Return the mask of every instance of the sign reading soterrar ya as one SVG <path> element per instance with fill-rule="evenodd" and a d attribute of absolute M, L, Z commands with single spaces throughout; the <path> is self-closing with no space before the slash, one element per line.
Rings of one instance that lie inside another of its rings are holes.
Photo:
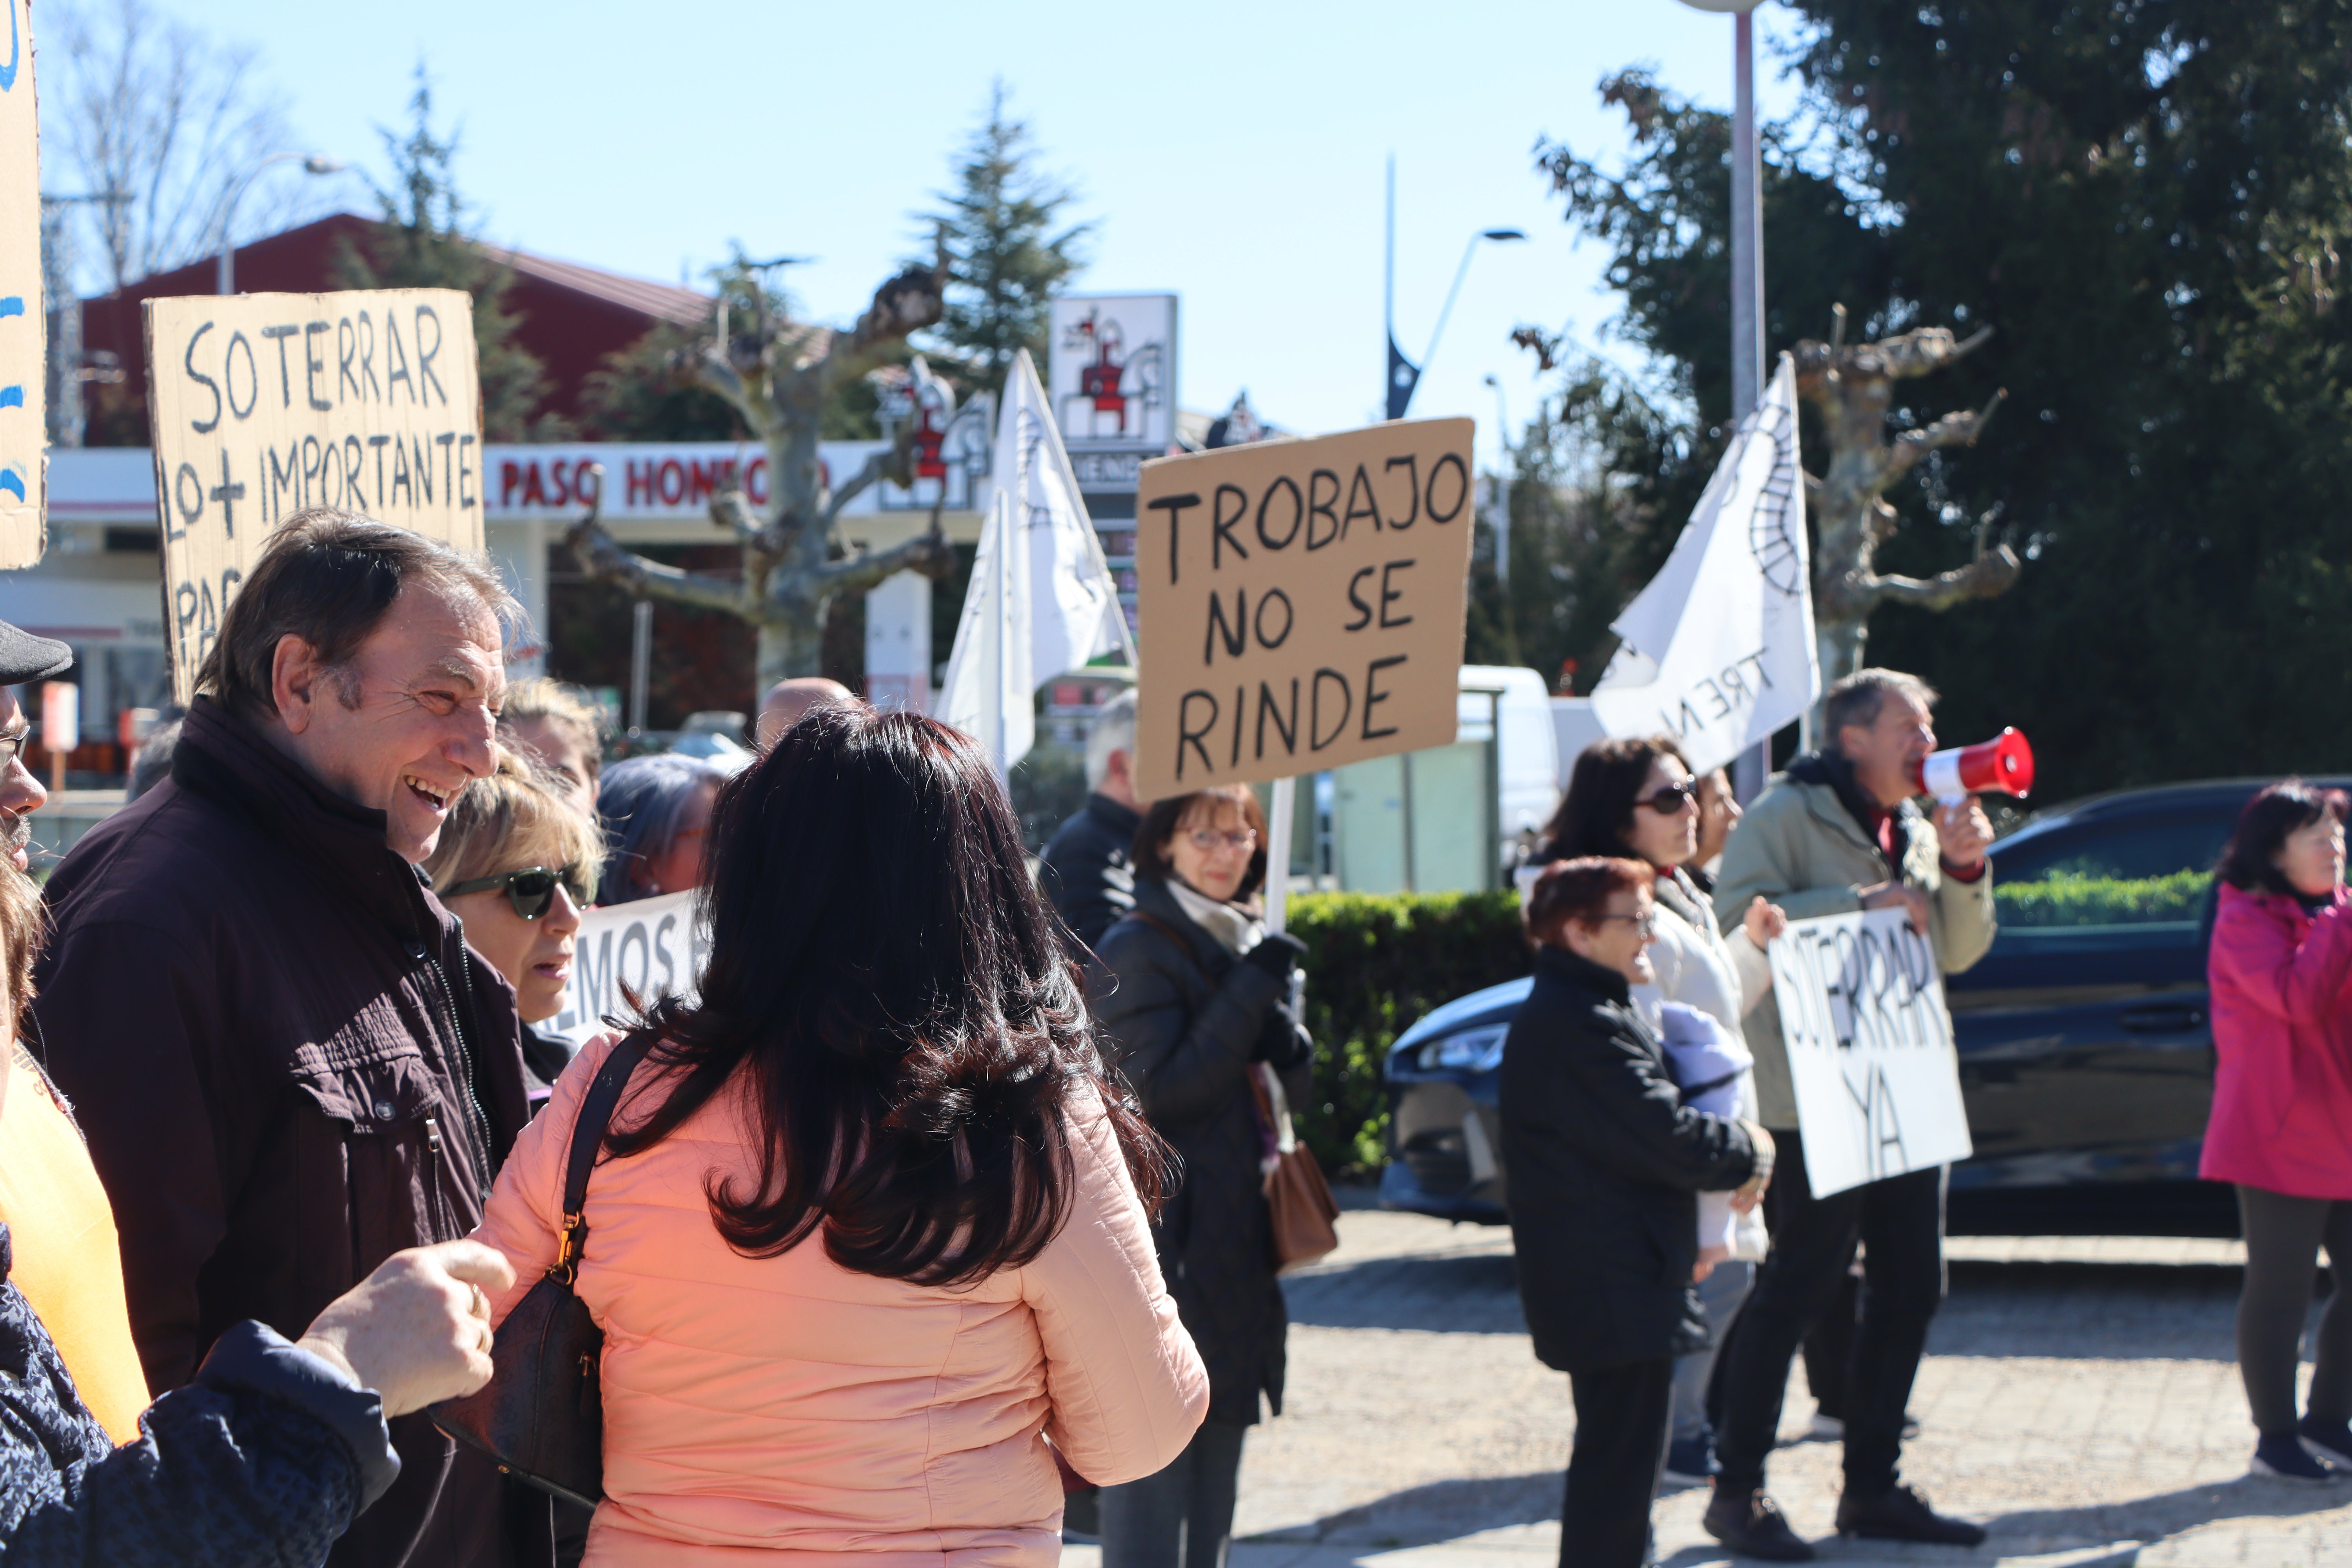
<path fill-rule="evenodd" d="M 151 422 L 161 521 L 168 644 L 177 700 L 189 700 L 198 667 L 218 635 L 221 617 L 270 533 L 294 513 L 317 505 L 349 509 L 471 551 L 483 542 L 479 399 L 470 298 L 461 290 L 417 289 L 153 299 L 145 303 Z"/>
<path fill-rule="evenodd" d="M 1140 470 L 1136 553 L 1140 660 L 1136 762 L 1139 795 L 1148 800 L 1234 782 L 1271 780 L 1454 741 L 1473 520 L 1472 420 L 1392 423 L 1314 440 L 1266 442 L 1149 462 Z"/>

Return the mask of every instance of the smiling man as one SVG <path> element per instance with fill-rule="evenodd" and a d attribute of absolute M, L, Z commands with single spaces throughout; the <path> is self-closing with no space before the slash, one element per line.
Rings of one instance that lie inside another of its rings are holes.
<path fill-rule="evenodd" d="M 133 1332 L 154 1394 L 188 1384 L 217 1335 L 250 1317 L 291 1336 L 394 1250 L 465 1236 L 478 1221 L 494 1173 L 528 1115 L 513 996 L 419 877 L 457 795 L 495 766 L 494 731 L 504 685 L 501 620 L 514 606 L 491 567 L 416 534 L 345 513 L 314 510 L 288 520 L 229 606 L 174 752 L 171 778 L 83 837 L 47 882 L 55 934 L 40 969 L 34 1022 L 51 1072 L 73 1102 L 117 1218 Z M 483 1460 L 458 1458 L 421 1413 L 392 1423 L 403 1473 L 331 1553 L 334 1565 L 496 1564 L 514 1561 L 499 1479 Z"/>

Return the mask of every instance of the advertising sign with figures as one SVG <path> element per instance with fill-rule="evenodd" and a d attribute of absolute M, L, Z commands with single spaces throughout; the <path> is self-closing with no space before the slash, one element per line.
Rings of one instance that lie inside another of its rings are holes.
<path fill-rule="evenodd" d="M 1820 690 L 1800 458 L 1794 365 L 1785 353 L 1763 400 L 1740 427 L 1664 567 L 1612 626 L 1622 644 L 1591 695 L 1593 714 L 1612 737 L 1672 733 L 1699 773 L 1725 764 L 1801 716 Z"/>
<path fill-rule="evenodd" d="M 38 563 L 44 543 L 44 471 L 46 365 L 37 104 L 29 0 L 5 0 L 9 11 L 8 39 L 0 57 L 0 568 L 24 567 Z"/>
<path fill-rule="evenodd" d="M 1274 780 L 1455 741 L 1473 516 L 1472 420 L 1402 421 L 1311 440 L 1265 442 L 1151 461 L 1142 466 L 1137 553 L 1141 623 L 1135 780 L 1139 797 L 1151 800 L 1222 784 Z"/>
<path fill-rule="evenodd" d="M 470 297 L 456 289 L 159 298 L 145 302 L 150 408 L 163 541 L 167 639 L 177 700 L 189 701 L 197 668 L 218 634 L 220 618 L 271 531 L 297 511 L 318 505 L 347 508 L 471 551 L 482 549 L 484 491 L 476 353 Z"/>
<path fill-rule="evenodd" d="M 1140 461 L 1166 455 L 1175 442 L 1177 297 L 1164 294 L 1061 297 L 1052 302 L 1048 387 L 1050 400 L 1081 491 L 1134 492 Z"/>
<path fill-rule="evenodd" d="M 1905 910 L 1891 909 L 1793 921 L 1767 950 L 1801 1129 L 1807 1179 L 1815 1195 L 1825 1195 L 1878 1180 L 1966 1159 L 1973 1152 L 1958 1074 L 1954 1037 L 1937 960 L 1929 940 L 1913 931 Z"/>

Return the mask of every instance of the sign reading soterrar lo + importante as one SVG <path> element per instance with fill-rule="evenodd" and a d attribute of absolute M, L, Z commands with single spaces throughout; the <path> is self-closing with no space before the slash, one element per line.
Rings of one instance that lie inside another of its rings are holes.
<path fill-rule="evenodd" d="M 1136 546 L 1139 657 L 1136 763 L 1139 795 L 1151 800 L 1226 783 L 1267 781 L 1454 741 L 1473 521 L 1472 420 L 1400 422 L 1311 440 L 1265 442 L 1147 462 L 1140 470 Z"/>
<path fill-rule="evenodd" d="M 177 700 L 190 700 L 198 667 L 218 635 L 222 616 L 272 531 L 306 507 L 345 508 L 473 552 L 483 547 L 481 430 L 471 299 L 457 289 L 159 298 L 145 302 L 150 414 L 162 524 L 166 633 Z"/>

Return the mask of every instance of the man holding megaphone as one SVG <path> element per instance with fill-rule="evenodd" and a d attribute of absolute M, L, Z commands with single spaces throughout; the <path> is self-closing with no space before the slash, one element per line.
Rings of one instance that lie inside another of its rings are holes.
<path fill-rule="evenodd" d="M 1790 1529 L 1764 1491 L 1764 1464 L 1774 1445 L 1791 1359 L 1809 1329 L 1838 1294 L 1859 1237 L 1866 1280 L 1843 1393 L 1844 1486 L 1836 1518 L 1841 1534 L 1969 1545 L 1985 1539 L 1978 1525 L 1938 1514 L 1897 1476 L 1905 1413 L 1931 1319 L 1942 1297 L 1943 1170 L 1916 1171 L 1820 1198 L 1807 1185 L 1796 1105 L 1775 1002 L 1769 994 L 1746 1021 L 1762 1121 L 1781 1148 L 1774 1188 L 1772 1250 L 1721 1356 L 1720 1472 L 1704 1525 L 1739 1553 L 1786 1562 L 1811 1559 L 1814 1550 Z M 1988 818 L 1969 788 L 2023 793 L 2032 774 L 2021 737 L 1939 754 L 1929 714 L 1937 694 L 1912 675 L 1869 668 L 1834 683 L 1824 700 L 1825 748 L 1797 759 L 1750 806 L 1725 849 L 1715 908 L 1738 914 L 1759 894 L 1796 920 L 1898 906 L 1931 942 L 1945 973 L 1965 971 L 1987 952 L 1995 932 Z M 1943 798 L 1929 819 L 1913 800 L 1929 789 Z"/>

